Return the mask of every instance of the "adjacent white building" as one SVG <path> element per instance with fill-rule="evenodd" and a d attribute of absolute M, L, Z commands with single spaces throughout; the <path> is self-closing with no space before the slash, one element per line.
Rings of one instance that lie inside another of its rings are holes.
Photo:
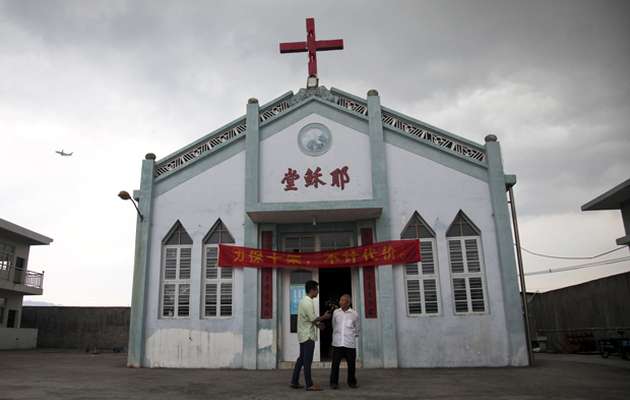
<path fill-rule="evenodd" d="M 481 145 L 381 106 L 378 93 L 372 89 L 364 99 L 336 89 L 317 87 L 288 93 L 262 106 L 250 98 L 245 115 L 158 161 L 152 153 L 143 161 L 141 186 L 134 194 L 144 218 L 138 218 L 129 353 L 129 366 L 157 367 L 270 369 L 284 366 L 297 358 L 298 346 L 295 331 L 295 302 L 302 295 L 304 281 L 314 279 L 320 281 L 319 311 L 344 293 L 352 294 L 353 306 L 361 317 L 362 334 L 358 345 L 358 359 L 363 367 L 419 367 L 526 366 L 527 350 L 505 187 L 515 183 L 514 175 L 504 175 L 499 143 L 491 134 Z M 321 251 L 401 238 L 419 238 L 423 261 L 417 264 L 318 270 L 297 267 L 268 270 L 217 268 L 217 244 L 226 243 L 296 252 Z M 323 332 L 316 348 L 315 361 L 325 361 L 329 358 L 330 332 Z"/>
<path fill-rule="evenodd" d="M 30 246 L 35 245 L 49 245 L 53 239 L 0 218 L 0 349 L 24 349 L 35 348 L 37 343 L 37 329 L 29 329 L 21 328 L 21 319 L 23 296 L 28 295 L 41 295 L 43 291 L 43 272 L 36 272 L 29 269 L 28 265 Z"/>

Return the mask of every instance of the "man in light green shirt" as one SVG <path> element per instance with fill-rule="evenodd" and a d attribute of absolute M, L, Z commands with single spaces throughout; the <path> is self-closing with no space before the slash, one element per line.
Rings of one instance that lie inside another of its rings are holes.
<path fill-rule="evenodd" d="M 302 367 L 304 367 L 304 372 L 306 391 L 318 391 L 322 389 L 317 385 L 313 384 L 311 376 L 311 368 L 317 335 L 317 331 L 320 324 L 320 321 L 330 319 L 331 315 L 329 311 L 319 318 L 316 313 L 314 298 L 318 296 L 318 283 L 312 280 L 305 283 L 306 294 L 299 303 L 297 321 L 297 331 L 298 341 L 300 345 L 300 354 L 295 365 L 290 386 L 293 388 L 299 388 L 303 387 L 299 383 L 299 377 Z"/>
<path fill-rule="evenodd" d="M 298 313 L 297 332 L 298 342 L 302 343 L 308 340 L 317 341 L 318 324 L 313 322 L 318 318 L 315 312 L 315 304 L 314 299 L 306 295 L 301 300 L 298 307 Z"/>

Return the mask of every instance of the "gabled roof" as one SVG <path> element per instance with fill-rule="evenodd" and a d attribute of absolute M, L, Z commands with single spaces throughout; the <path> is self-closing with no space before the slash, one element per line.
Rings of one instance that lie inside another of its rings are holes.
<path fill-rule="evenodd" d="M 47 245 L 51 243 L 53 239 L 23 227 L 0 218 L 0 234 L 5 233 L 15 237 L 19 240 L 30 245 Z"/>
<path fill-rule="evenodd" d="M 382 106 L 382 121 L 385 128 L 454 156 L 481 166 L 486 166 L 486 155 L 484 146 Z M 367 100 L 347 93 L 335 88 L 329 90 L 322 86 L 313 89 L 301 89 L 295 94 L 290 91 L 260 107 L 259 122 L 261 128 L 266 125 L 290 112 L 305 102 L 316 100 L 326 103 L 344 112 L 350 113 L 356 117 L 368 121 L 368 111 Z M 189 145 L 157 161 L 155 168 L 155 179 L 161 179 L 244 137 L 247 129 L 246 116 L 243 116 L 208 134 Z"/>

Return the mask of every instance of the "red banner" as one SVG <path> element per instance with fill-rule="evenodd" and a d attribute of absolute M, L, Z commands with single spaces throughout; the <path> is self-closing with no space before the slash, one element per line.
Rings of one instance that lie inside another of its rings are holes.
<path fill-rule="evenodd" d="M 244 267 L 265 268 L 288 267 L 311 268 L 326 268 L 355 267 L 369 265 L 385 265 L 415 263 L 420 261 L 420 249 L 418 240 L 393 240 L 361 246 L 330 251 L 299 253 L 285 252 L 220 244 L 218 267 Z"/>

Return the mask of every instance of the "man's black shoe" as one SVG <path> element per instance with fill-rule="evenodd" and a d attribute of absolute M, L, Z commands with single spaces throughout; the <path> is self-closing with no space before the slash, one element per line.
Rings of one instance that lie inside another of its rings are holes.
<path fill-rule="evenodd" d="M 331 389 L 336 390 L 338 389 L 338 384 L 332 384 L 330 385 Z"/>
<path fill-rule="evenodd" d="M 348 386 L 351 388 L 356 389 L 358 388 L 358 384 L 349 384 Z"/>
<path fill-rule="evenodd" d="M 299 384 L 290 384 L 290 387 L 294 389 L 300 389 L 304 388 L 304 386 Z"/>

